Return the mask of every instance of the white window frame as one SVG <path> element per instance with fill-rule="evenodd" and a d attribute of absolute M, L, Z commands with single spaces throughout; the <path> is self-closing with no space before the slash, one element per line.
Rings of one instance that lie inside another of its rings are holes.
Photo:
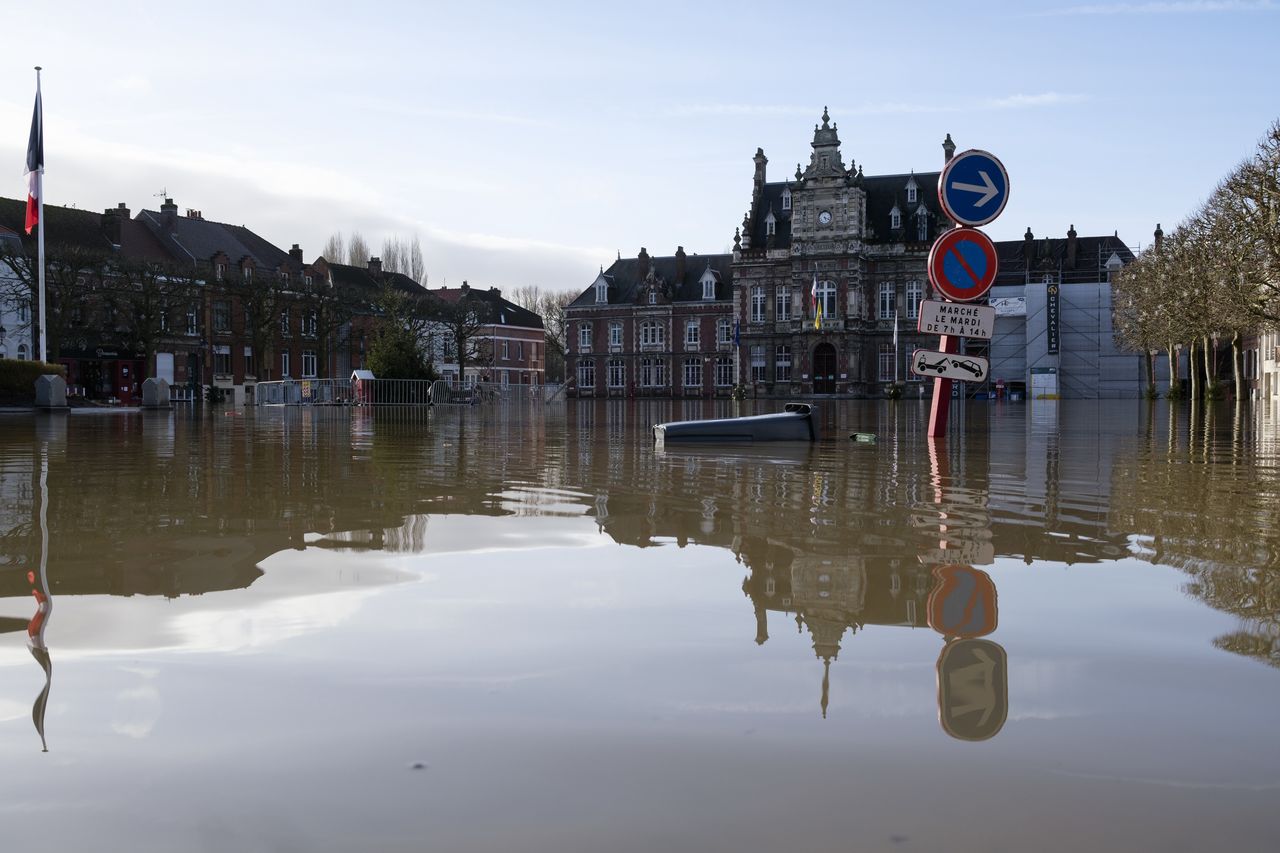
<path fill-rule="evenodd" d="M 611 321 L 609 324 L 609 345 L 612 347 L 619 347 L 623 346 L 623 325 L 621 321 Z"/>
<path fill-rule="evenodd" d="M 918 197 L 918 189 L 913 179 L 908 184 L 906 189 L 907 191 L 907 203 L 917 203 Z"/>
<path fill-rule="evenodd" d="M 608 300 L 607 283 L 602 280 L 596 284 L 595 302 L 598 304 L 606 304 Z"/>
<path fill-rule="evenodd" d="M 723 354 L 717 357 L 715 364 L 715 384 L 717 388 L 730 387 L 734 384 L 733 375 L 733 361 L 731 356 Z"/>
<path fill-rule="evenodd" d="M 665 342 L 665 327 L 660 321 L 654 320 L 646 320 L 641 322 L 640 327 L 640 341 L 642 346 L 662 346 Z"/>
<path fill-rule="evenodd" d="M 716 333 L 716 340 L 717 344 L 728 344 L 732 342 L 732 328 L 730 319 L 726 318 L 720 318 L 717 320 Z"/>
<path fill-rule="evenodd" d="M 702 386 L 702 362 L 700 358 L 696 357 L 684 358 L 683 367 L 683 386 L 687 388 L 698 387 Z"/>
<path fill-rule="evenodd" d="M 895 367 L 895 355 L 893 343 L 882 343 L 879 345 L 878 358 L 878 381 L 883 382 L 890 382 L 894 381 Z"/>
<path fill-rule="evenodd" d="M 919 305 L 924 297 L 924 293 L 923 282 L 916 280 L 907 281 L 906 288 L 906 318 L 909 320 L 917 320 L 919 313 Z"/>
<path fill-rule="evenodd" d="M 784 211 L 792 209 L 792 195 L 789 188 L 784 188 L 782 195 L 782 208 Z"/>
<path fill-rule="evenodd" d="M 703 300 L 715 300 L 715 278 L 709 275 L 702 280 L 703 288 Z"/>
<path fill-rule="evenodd" d="M 696 347 L 700 345 L 700 335 L 701 321 L 694 319 L 686 320 L 684 342 L 686 346 L 692 346 Z"/>
<path fill-rule="evenodd" d="M 503 361 L 510 361 L 509 342 L 505 339 L 501 341 L 500 352 L 500 359 Z"/>
<path fill-rule="evenodd" d="M 754 285 L 751 291 L 751 323 L 763 323 L 765 320 L 765 310 L 766 300 L 765 289 L 763 285 Z"/>
<path fill-rule="evenodd" d="M 759 344 L 755 344 L 750 347 L 749 354 L 750 374 L 752 383 L 759 383 L 768 381 L 764 346 Z"/>
<path fill-rule="evenodd" d="M 613 389 L 621 389 L 625 387 L 625 361 L 620 358 L 613 358 L 608 360 L 607 365 L 607 378 L 608 388 Z"/>
<path fill-rule="evenodd" d="M 648 293 L 648 304 L 653 305 L 657 305 L 657 295 L 656 290 L 650 289 Z"/>
<path fill-rule="evenodd" d="M 895 207 L 890 213 L 890 226 L 891 230 L 896 230 L 901 228 L 901 212 Z"/>
<path fill-rule="evenodd" d="M 836 297 L 837 289 L 835 282 L 828 280 L 819 280 L 817 288 L 817 300 L 821 303 L 824 321 L 834 319 L 837 315 Z"/>
<path fill-rule="evenodd" d="M 775 347 L 775 381 L 780 382 L 791 382 L 792 358 L 791 349 L 790 345 L 779 345 Z"/>
<path fill-rule="evenodd" d="M 878 312 L 877 316 L 879 320 L 888 320 L 893 318 L 896 310 L 896 286 L 894 282 L 881 282 L 879 286 Z"/>
<path fill-rule="evenodd" d="M 775 319 L 780 322 L 786 322 L 791 320 L 791 294 L 790 287 L 786 285 L 781 285 L 776 288 L 775 293 Z"/>
<path fill-rule="evenodd" d="M 281 379 L 290 378 L 290 354 L 287 350 L 281 351 Z"/>
<path fill-rule="evenodd" d="M 316 350 L 303 350 L 302 355 L 302 378 L 315 378 L 318 374 L 318 362 Z"/>
<path fill-rule="evenodd" d="M 590 322 L 581 322 L 578 326 L 578 347 L 580 352 L 591 352 L 592 325 Z"/>
<path fill-rule="evenodd" d="M 590 359 L 579 360 L 577 373 L 578 375 L 578 387 L 583 388 L 590 389 L 594 388 L 595 382 L 595 365 L 594 360 Z"/>

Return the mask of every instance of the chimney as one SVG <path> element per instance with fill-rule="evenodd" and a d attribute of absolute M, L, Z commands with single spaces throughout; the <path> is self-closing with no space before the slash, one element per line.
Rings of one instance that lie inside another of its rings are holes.
<path fill-rule="evenodd" d="M 382 276 L 382 263 L 380 257 L 370 257 L 368 264 L 368 271 L 370 275 L 376 278 Z"/>
<path fill-rule="evenodd" d="M 113 246 L 119 247 L 122 242 L 122 227 L 123 221 L 129 219 L 131 213 L 124 203 L 119 203 L 116 208 L 109 208 L 105 210 L 101 220 L 101 224 L 104 235 Z"/>
<path fill-rule="evenodd" d="M 956 147 L 955 143 L 952 140 L 948 132 L 942 144 L 944 151 L 944 164 L 950 162 L 954 155 Z"/>
<path fill-rule="evenodd" d="M 171 225 L 175 222 L 178 214 L 178 208 L 172 198 L 166 198 L 160 208 L 161 218 L 166 224 Z"/>
<path fill-rule="evenodd" d="M 675 282 L 677 286 L 683 283 L 686 271 L 686 255 L 682 246 L 678 246 L 675 255 Z"/>
<path fill-rule="evenodd" d="M 303 264 L 303 253 L 298 243 L 294 243 L 289 251 L 290 258 L 295 262 L 299 264 Z"/>
<path fill-rule="evenodd" d="M 469 292 L 469 286 L 468 281 L 464 280 L 459 290 L 465 293 Z"/>
<path fill-rule="evenodd" d="M 638 255 L 638 263 L 637 270 L 639 279 L 644 280 L 648 275 L 650 267 L 650 258 L 645 247 L 642 247 Z"/>
<path fill-rule="evenodd" d="M 1077 234 L 1072 223 L 1067 234 L 1066 262 L 1069 269 L 1073 269 L 1076 267 L 1077 253 Z"/>
<path fill-rule="evenodd" d="M 1035 258 L 1035 251 L 1034 236 L 1029 226 L 1024 235 L 1024 252 L 1025 268 L 1029 279 Z"/>
<path fill-rule="evenodd" d="M 1158 222 L 1154 235 L 1154 246 L 1156 250 L 1160 249 L 1162 245 L 1164 234 L 1159 223 Z"/>
<path fill-rule="evenodd" d="M 766 174 L 767 158 L 763 152 L 762 148 L 758 148 L 756 153 L 753 159 L 755 164 L 754 183 L 754 195 L 757 197 L 762 194 L 763 189 L 766 179 Z"/>
<path fill-rule="evenodd" d="M 190 219 L 194 219 L 198 220 L 202 219 L 202 215 L 201 211 L 194 209 L 187 209 L 186 213 L 186 217 Z"/>

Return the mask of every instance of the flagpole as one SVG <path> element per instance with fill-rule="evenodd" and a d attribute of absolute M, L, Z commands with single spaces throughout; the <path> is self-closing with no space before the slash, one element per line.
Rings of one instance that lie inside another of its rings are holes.
<path fill-rule="evenodd" d="M 44 172 L 43 155 L 36 174 L 38 215 L 37 226 L 38 270 L 38 323 L 39 327 L 38 340 L 39 360 L 43 363 L 47 361 L 46 337 L 46 296 L 45 273 L 45 229 L 43 180 Z M 40 105 L 39 112 L 39 129 L 41 140 L 41 154 L 43 154 L 43 111 L 41 93 L 40 66 L 36 66 L 37 78 L 37 101 Z"/>
<path fill-rule="evenodd" d="M 900 370 L 899 343 L 898 332 L 898 313 L 895 305 L 893 337 L 894 351 L 894 382 L 896 386 L 899 382 Z"/>

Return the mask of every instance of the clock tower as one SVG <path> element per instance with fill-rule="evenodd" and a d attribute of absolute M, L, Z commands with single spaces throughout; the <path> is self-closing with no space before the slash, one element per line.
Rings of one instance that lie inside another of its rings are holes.
<path fill-rule="evenodd" d="M 798 165 L 793 205 L 792 236 L 804 244 L 835 242 L 842 245 L 828 247 L 829 252 L 858 251 L 865 219 L 865 197 L 858 174 L 851 163 L 847 170 L 841 156 L 837 125 L 831 124 L 828 111 L 824 108 L 821 125 L 815 125 L 810 164 L 803 171 Z"/>

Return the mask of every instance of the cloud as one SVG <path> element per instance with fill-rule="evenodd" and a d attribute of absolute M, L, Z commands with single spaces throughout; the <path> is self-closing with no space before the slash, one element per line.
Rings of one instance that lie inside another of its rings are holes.
<path fill-rule="evenodd" d="M 1164 2 L 1089 4 L 1042 11 L 1039 16 L 1114 15 L 1172 14 L 1274 11 L 1280 7 L 1274 0 L 1171 0 Z"/>

